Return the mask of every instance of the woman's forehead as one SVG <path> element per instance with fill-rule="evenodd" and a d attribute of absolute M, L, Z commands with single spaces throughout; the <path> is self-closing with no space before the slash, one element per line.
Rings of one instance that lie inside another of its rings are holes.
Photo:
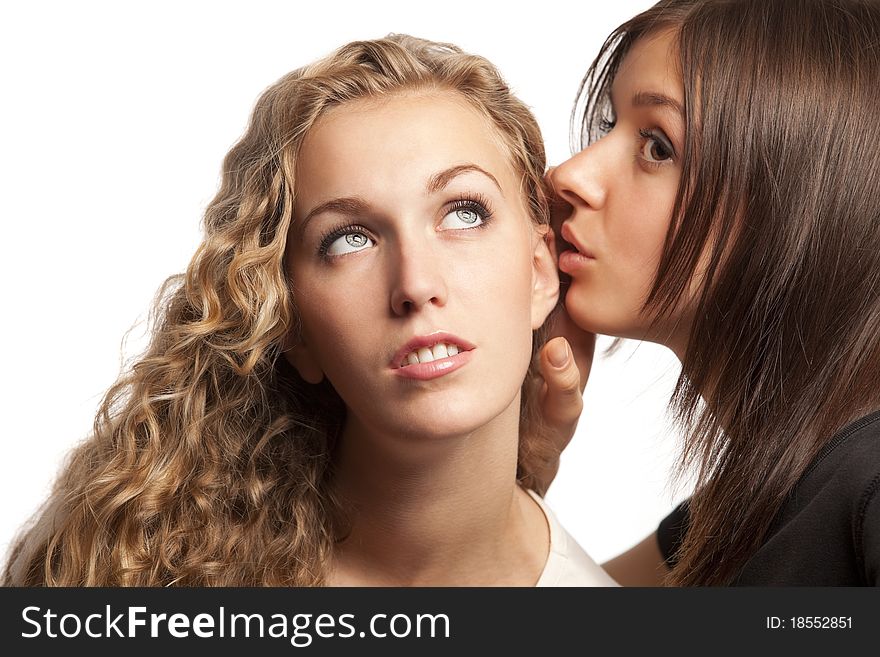
<path fill-rule="evenodd" d="M 679 67 L 677 30 L 669 29 L 650 33 L 639 38 L 625 55 L 615 76 L 610 90 L 612 102 L 617 107 L 640 102 L 644 103 L 654 99 L 661 101 L 667 99 L 680 108 L 684 106 L 683 89 Z"/>
<path fill-rule="evenodd" d="M 484 117 L 456 92 L 436 91 L 431 93 L 397 94 L 390 97 L 363 99 L 342 104 L 329 111 L 317 121 L 305 138 L 297 160 L 297 180 L 311 183 L 318 180 L 354 183 L 358 180 L 383 176 L 390 181 L 429 177 L 457 165 L 472 164 L 490 173 L 502 186 L 517 189 L 520 176 L 516 175 L 506 146 Z"/>

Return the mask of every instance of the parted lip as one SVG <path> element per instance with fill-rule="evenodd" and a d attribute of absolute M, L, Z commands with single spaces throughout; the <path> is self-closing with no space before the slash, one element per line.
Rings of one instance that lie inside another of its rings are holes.
<path fill-rule="evenodd" d="M 403 366 L 403 362 L 409 353 L 423 347 L 431 347 L 439 343 L 450 344 L 456 345 L 460 351 L 469 351 L 474 349 L 475 345 L 453 334 L 443 331 L 438 331 L 425 335 L 415 336 L 403 345 L 395 354 L 391 362 L 391 366 L 394 370 Z"/>
<path fill-rule="evenodd" d="M 563 239 L 574 247 L 577 251 L 579 253 L 585 257 L 595 259 L 594 253 L 585 246 L 574 234 L 569 221 L 565 221 L 561 227 L 561 234 Z"/>

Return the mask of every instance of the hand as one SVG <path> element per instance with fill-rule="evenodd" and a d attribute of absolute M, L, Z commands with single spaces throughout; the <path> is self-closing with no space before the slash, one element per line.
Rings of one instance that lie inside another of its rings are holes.
<path fill-rule="evenodd" d="M 547 435 L 553 446 L 555 455 L 535 476 L 544 492 L 550 485 L 558 472 L 560 454 L 569 443 L 575 432 L 583 407 L 582 395 L 592 366 L 596 335 L 584 331 L 577 327 L 562 306 L 551 321 L 551 338 L 544 346 L 539 355 L 540 372 L 544 380 L 539 398 L 541 411 L 547 431 Z"/>
<path fill-rule="evenodd" d="M 559 465 L 559 456 L 574 435 L 583 407 L 582 395 L 591 369 L 595 344 L 595 335 L 581 330 L 570 318 L 562 302 L 548 320 L 550 324 L 550 336 L 538 356 L 540 372 L 543 379 L 538 399 L 547 437 L 551 444 L 550 457 L 534 472 L 535 488 L 542 493 L 549 487 L 556 475 Z M 573 207 L 559 196 L 555 195 L 550 199 L 551 229 L 543 236 L 555 261 L 558 257 L 558 247 L 564 249 L 571 246 L 561 237 L 561 225 L 571 214 Z M 563 299 L 571 280 L 567 275 L 560 273 L 560 294 Z M 545 173 L 545 180 L 552 193 L 554 166 Z"/>

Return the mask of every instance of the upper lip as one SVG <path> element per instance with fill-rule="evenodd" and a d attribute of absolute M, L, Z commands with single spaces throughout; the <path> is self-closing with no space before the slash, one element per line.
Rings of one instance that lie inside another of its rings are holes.
<path fill-rule="evenodd" d="M 569 221 L 565 221 L 561 227 L 561 235 L 564 240 L 570 244 L 581 254 L 586 257 L 595 258 L 595 255 L 587 248 L 583 244 L 574 234 Z"/>
<path fill-rule="evenodd" d="M 395 354 L 391 362 L 392 368 L 398 368 L 402 366 L 404 360 L 409 353 L 423 347 L 431 347 L 439 343 L 452 344 L 457 345 L 460 351 L 468 351 L 474 349 L 475 345 L 453 334 L 443 331 L 437 331 L 426 335 L 415 336 L 405 343 Z"/>

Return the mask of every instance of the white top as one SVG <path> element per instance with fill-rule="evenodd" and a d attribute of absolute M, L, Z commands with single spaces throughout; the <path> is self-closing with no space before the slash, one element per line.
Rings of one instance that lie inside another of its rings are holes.
<path fill-rule="evenodd" d="M 528 492 L 537 503 L 543 512 L 548 524 L 550 536 L 550 549 L 546 564 L 536 585 L 538 587 L 570 587 L 619 586 L 616 582 L 595 562 L 560 524 L 553 513 L 535 492 L 528 490 Z"/>

